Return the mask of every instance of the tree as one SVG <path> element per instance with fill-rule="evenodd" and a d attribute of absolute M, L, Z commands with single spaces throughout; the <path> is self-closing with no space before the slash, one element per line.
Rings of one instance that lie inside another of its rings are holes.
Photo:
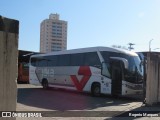
<path fill-rule="evenodd" d="M 113 48 L 118 48 L 128 50 L 126 46 L 116 45 L 112 45 Z"/>

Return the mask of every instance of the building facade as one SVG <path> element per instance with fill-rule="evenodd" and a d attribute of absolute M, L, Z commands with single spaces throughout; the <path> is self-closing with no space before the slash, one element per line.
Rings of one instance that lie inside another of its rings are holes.
<path fill-rule="evenodd" d="M 59 14 L 50 14 L 49 17 L 49 19 L 46 19 L 41 22 L 40 29 L 40 52 L 42 53 L 46 53 L 54 51 L 59 51 L 68 49 L 67 48 L 67 21 L 60 20 L 59 18 Z"/>

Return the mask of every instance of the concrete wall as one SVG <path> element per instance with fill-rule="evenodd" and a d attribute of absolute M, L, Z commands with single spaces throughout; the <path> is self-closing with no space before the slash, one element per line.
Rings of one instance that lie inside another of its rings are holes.
<path fill-rule="evenodd" d="M 147 60 L 147 76 L 146 91 L 146 104 L 149 105 L 158 104 L 156 103 L 160 102 L 160 55 L 151 53 L 148 53 Z"/>
<path fill-rule="evenodd" d="M 19 22 L 16 20 L 8 19 L 1 16 L 0 17 L 0 111 L 16 111 L 17 93 L 17 87 L 16 83 L 17 73 L 18 47 L 18 38 L 19 26 Z M 4 120 L 7 118 L 3 118 Z M 16 118 L 12 118 L 13 120 Z"/>

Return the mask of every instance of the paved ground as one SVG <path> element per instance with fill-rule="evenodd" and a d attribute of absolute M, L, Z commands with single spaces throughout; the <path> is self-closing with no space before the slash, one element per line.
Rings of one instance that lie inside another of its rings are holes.
<path fill-rule="evenodd" d="M 93 119 L 97 120 L 97 119 L 101 120 L 102 119 L 122 119 L 121 116 L 125 116 L 129 114 L 128 111 L 140 111 L 149 110 L 147 111 L 155 110 L 160 111 L 160 107 L 143 107 L 141 106 L 142 104 L 141 100 L 138 100 L 126 98 L 114 98 L 110 96 L 94 97 L 93 97 L 89 94 L 80 93 L 71 91 L 56 89 L 44 90 L 40 87 L 33 86 L 28 84 L 19 84 L 18 87 L 18 94 L 17 111 L 40 111 L 38 112 L 47 111 L 42 115 L 50 114 L 48 115 L 53 117 L 39 118 L 29 118 L 29 120 L 50 120 L 54 119 L 59 120 L 64 119 L 69 120 L 73 120 L 77 119 L 82 120 L 86 119 L 88 120 Z M 150 118 L 138 117 L 133 118 L 136 119 L 148 119 Z M 80 112 L 72 112 L 68 113 L 65 111 L 82 111 Z M 122 117 L 124 118 L 123 119 L 134 119 L 132 118 Z M 90 115 L 93 117 L 82 117 L 83 116 L 87 116 Z M 22 120 L 22 118 L 17 118 L 17 120 Z M 79 117 L 75 117 L 76 115 L 78 113 Z M 28 120 L 27 118 L 23 118 L 23 120 Z M 64 115 L 64 117 L 60 117 L 60 115 Z M 52 112 L 53 113 L 49 113 L 48 111 L 52 111 Z M 58 113 L 54 112 L 53 111 L 59 111 Z M 66 115 L 69 115 L 73 117 L 69 117 Z M 154 117 L 154 119 L 159 119 L 155 117 Z M 59 117 L 54 117 L 57 115 Z M 100 116 L 98 117 L 94 117 L 95 116 Z M 116 116 L 118 117 L 113 117 Z"/>

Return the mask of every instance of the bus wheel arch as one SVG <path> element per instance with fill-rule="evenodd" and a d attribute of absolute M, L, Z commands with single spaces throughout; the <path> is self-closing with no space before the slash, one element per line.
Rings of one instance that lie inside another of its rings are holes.
<path fill-rule="evenodd" d="M 44 89 L 48 89 L 49 88 L 48 84 L 48 80 L 45 78 L 43 78 L 42 81 L 42 85 Z"/>
<path fill-rule="evenodd" d="M 92 96 L 100 96 L 101 92 L 101 86 L 99 82 L 93 82 L 91 86 L 91 92 Z"/>

